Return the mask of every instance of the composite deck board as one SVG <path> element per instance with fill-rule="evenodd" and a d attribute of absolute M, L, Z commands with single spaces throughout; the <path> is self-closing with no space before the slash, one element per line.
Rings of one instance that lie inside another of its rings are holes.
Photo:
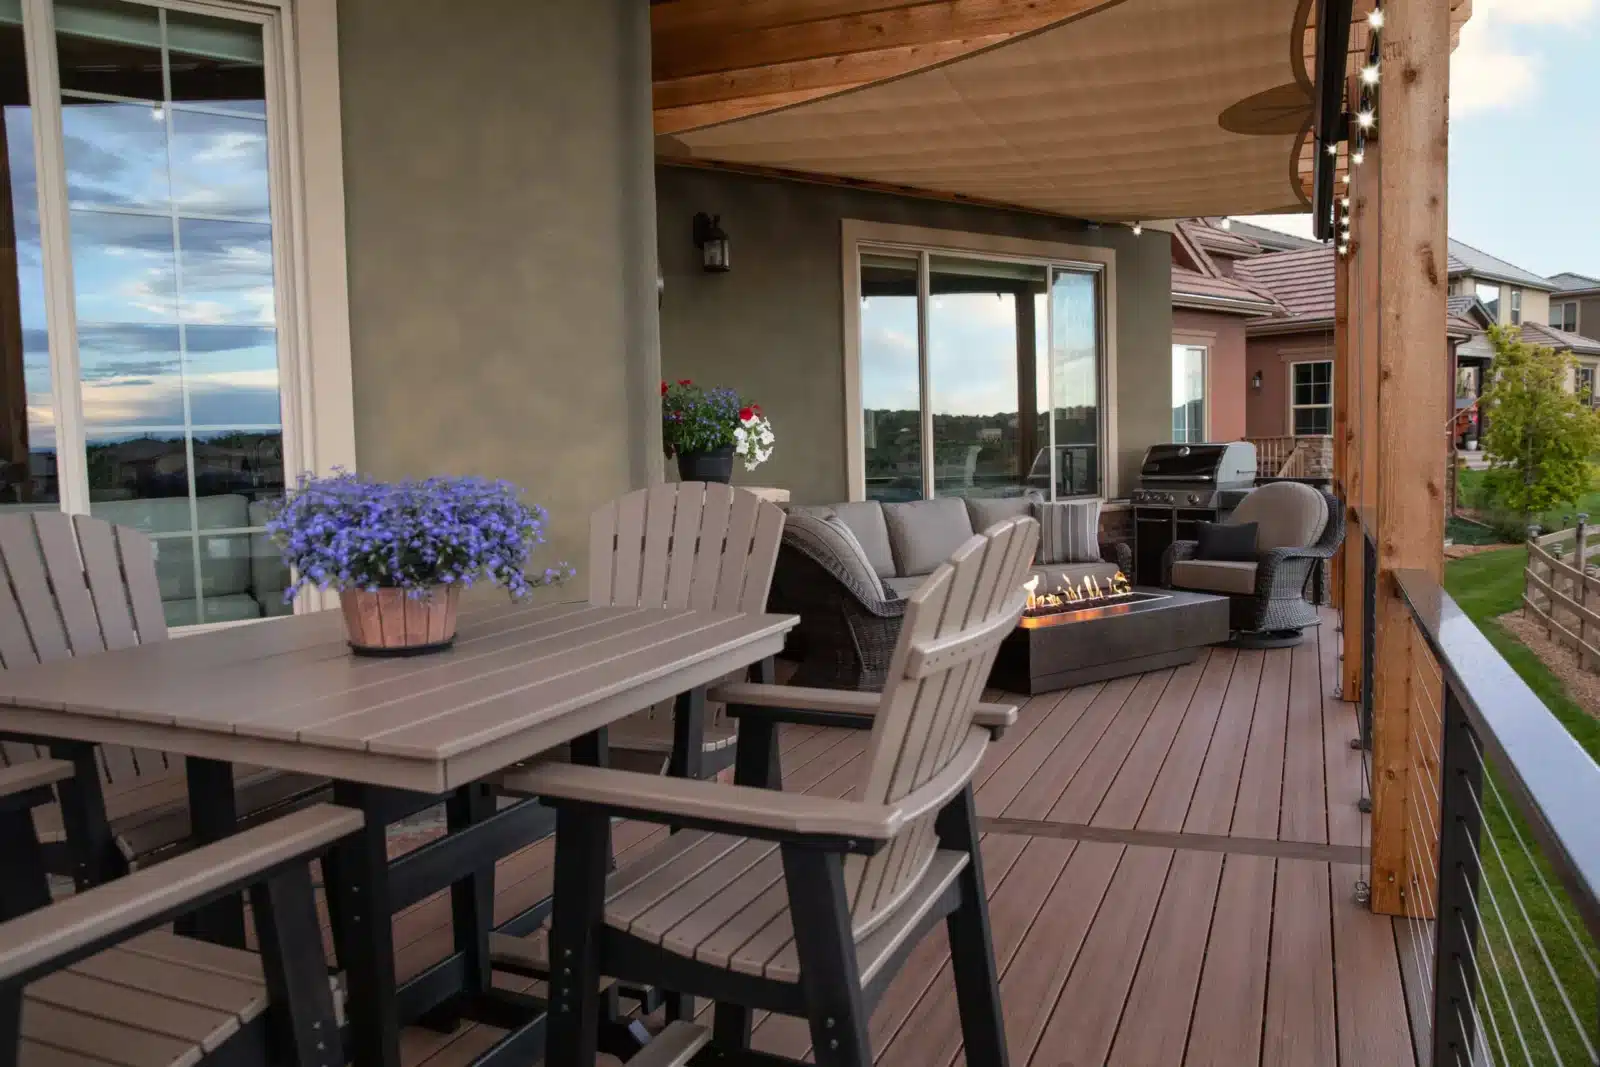
<path fill-rule="evenodd" d="M 1307 844 L 1361 845 L 1360 755 L 1347 746 L 1356 729 L 1354 707 L 1335 698 L 1338 635 L 1330 618 L 1301 649 L 1249 652 L 1215 649 L 1190 666 L 1016 701 L 1019 721 L 989 752 L 973 783 L 984 814 L 1173 833 L 1163 847 L 990 830 L 981 843 L 1012 1063 L 1018 1066 L 1197 1064 L 1394 1065 L 1415 1063 L 1407 993 L 1418 1011 L 1407 931 L 1355 904 L 1352 891 L 1364 868 L 1321 858 L 1277 858 L 1246 853 L 1248 836 Z M 937 928 L 914 951 L 878 1006 L 870 1030 L 879 1067 L 947 1067 L 962 1062 L 960 1024 L 946 938 Z M 853 780 L 868 737 L 864 732 L 784 728 L 781 738 L 786 789 L 836 796 Z M 448 896 L 440 893 L 396 915 L 396 951 L 406 969 L 419 969 L 450 951 Z M 409 1028 L 402 1039 L 405 1067 L 462 1067 L 503 1035 L 489 1026 L 464 1026 L 451 1036 Z M 552 849 L 546 840 L 503 860 L 496 875 L 496 917 L 506 918 L 548 891 Z M 801 1019 L 758 1015 L 755 1048 L 809 1059 L 810 1031 Z M 613 829 L 620 860 L 662 839 L 664 829 L 621 821 Z M 1182 847 L 1182 834 L 1235 835 L 1238 851 Z M 501 974 L 496 983 L 523 990 L 535 984 Z"/>

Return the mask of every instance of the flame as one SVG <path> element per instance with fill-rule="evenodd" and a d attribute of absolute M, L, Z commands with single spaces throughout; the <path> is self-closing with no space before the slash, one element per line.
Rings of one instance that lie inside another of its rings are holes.
<path fill-rule="evenodd" d="M 1073 605 L 1094 604 L 1105 601 L 1114 601 L 1132 595 L 1131 583 L 1120 570 L 1103 585 L 1095 576 L 1088 576 L 1077 583 L 1061 585 L 1054 592 L 1039 594 L 1040 581 L 1037 575 L 1024 584 L 1028 593 L 1026 609 L 1028 613 L 1044 613 L 1066 609 Z"/>

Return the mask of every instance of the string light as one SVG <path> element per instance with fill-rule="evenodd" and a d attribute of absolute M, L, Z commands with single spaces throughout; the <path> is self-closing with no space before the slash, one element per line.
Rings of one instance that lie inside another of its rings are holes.
<path fill-rule="evenodd" d="M 1370 13 L 1367 20 L 1370 27 L 1374 30 L 1378 30 L 1382 28 L 1385 20 L 1383 11 L 1381 7 L 1375 7 Z"/>
<path fill-rule="evenodd" d="M 1364 159 L 1364 150 L 1358 150 L 1351 155 L 1351 162 L 1355 165 L 1359 165 L 1363 163 Z"/>
<path fill-rule="evenodd" d="M 1374 63 L 1361 68 L 1360 77 L 1363 84 L 1367 86 L 1372 86 L 1377 85 L 1380 79 L 1380 73 L 1378 65 Z"/>
<path fill-rule="evenodd" d="M 1370 130 L 1375 122 L 1375 114 L 1370 110 L 1363 110 L 1357 113 L 1356 119 L 1358 126 L 1363 130 Z"/>
<path fill-rule="evenodd" d="M 1131 226 L 1132 232 L 1136 237 L 1142 235 L 1142 223 L 1136 222 Z"/>
<path fill-rule="evenodd" d="M 1351 201 L 1350 197 L 1346 196 L 1341 198 L 1340 205 L 1347 212 L 1351 205 Z"/>
<path fill-rule="evenodd" d="M 1336 157 L 1339 151 L 1338 144 L 1334 143 L 1327 146 L 1327 154 L 1330 156 Z"/>
<path fill-rule="evenodd" d="M 1231 230 L 1231 218 L 1227 217 L 1223 217 L 1219 224 L 1220 228 L 1224 230 Z"/>

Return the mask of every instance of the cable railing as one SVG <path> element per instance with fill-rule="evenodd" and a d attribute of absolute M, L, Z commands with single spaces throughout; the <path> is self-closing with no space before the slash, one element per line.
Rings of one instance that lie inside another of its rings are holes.
<path fill-rule="evenodd" d="M 1418 914 L 1431 914 L 1434 921 L 1397 925 L 1403 965 L 1416 976 L 1423 1002 L 1431 1006 L 1428 1067 L 1595 1065 L 1600 1059 L 1600 767 L 1428 573 L 1401 569 L 1393 575 L 1415 625 L 1410 635 L 1409 724 L 1410 773 L 1406 791 L 1407 891 Z"/>

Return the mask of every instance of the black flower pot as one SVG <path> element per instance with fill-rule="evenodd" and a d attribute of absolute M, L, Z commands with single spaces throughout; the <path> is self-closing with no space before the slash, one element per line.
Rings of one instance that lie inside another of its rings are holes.
<path fill-rule="evenodd" d="M 734 450 L 731 445 L 717 450 L 702 452 L 678 452 L 677 461 L 680 480 L 727 484 L 731 481 L 734 462 Z"/>

